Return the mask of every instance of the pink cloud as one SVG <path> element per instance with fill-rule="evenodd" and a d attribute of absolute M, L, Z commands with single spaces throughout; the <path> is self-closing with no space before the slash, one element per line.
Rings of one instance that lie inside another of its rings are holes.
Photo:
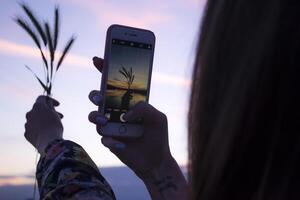
<path fill-rule="evenodd" d="M 149 3 L 143 3 L 143 6 L 138 7 L 133 4 L 131 9 L 124 9 L 124 3 L 119 4 L 119 6 L 114 6 L 110 1 L 98 0 L 81 1 L 79 0 L 66 0 L 64 1 L 70 4 L 75 4 L 86 7 L 95 15 L 98 21 L 102 25 L 108 26 L 115 23 L 144 28 L 154 27 L 152 26 L 161 25 L 170 22 L 173 18 L 173 16 L 169 14 L 166 10 L 167 6 L 160 1 L 154 0 Z"/>
<path fill-rule="evenodd" d="M 37 59 L 41 59 L 39 51 L 37 49 L 30 46 L 19 44 L 11 41 L 5 40 L 0 38 L 0 53 L 8 55 L 13 55 L 17 56 L 28 57 Z M 86 58 L 78 55 L 72 54 L 68 54 L 64 62 L 64 63 L 72 65 L 80 66 L 89 66 L 91 63 L 91 59 Z M 59 56 L 61 55 L 61 52 L 57 52 L 56 55 Z"/>
<path fill-rule="evenodd" d="M 31 103 L 32 101 L 32 97 L 37 95 L 39 91 L 41 94 L 42 90 L 38 91 L 36 91 L 31 88 L 26 86 L 26 84 L 19 84 L 15 83 L 17 84 L 0 84 L 0 90 L 1 94 L 8 94 L 13 95 L 13 98 L 17 100 L 21 100 L 23 102 Z"/>
<path fill-rule="evenodd" d="M 0 53 L 8 55 L 12 55 L 18 57 L 18 56 L 34 58 L 35 59 L 40 59 L 40 57 L 39 53 L 36 48 L 16 43 L 6 40 L 0 38 Z M 189 87 L 191 83 L 191 80 L 184 77 L 173 75 L 156 72 L 154 72 L 152 78 L 153 76 L 153 81 L 155 82 L 172 85 L 175 86 L 185 87 Z M 85 57 L 70 53 L 66 58 L 65 60 L 65 64 L 67 64 L 78 67 L 80 69 L 90 69 L 91 61 L 91 59 Z M 23 95 L 22 91 L 24 91 L 23 88 L 19 88 L 13 87 L 15 88 L 8 88 L 11 89 L 18 90 L 14 92 L 16 92 L 23 96 L 24 94 L 24 96 L 28 95 L 27 90 Z M 62 53 L 58 52 L 57 54 L 59 55 Z"/>
<path fill-rule="evenodd" d="M 31 47 L 25 45 L 21 45 L 16 43 L 11 42 L 7 40 L 0 39 L 0 52 L 3 54 L 11 55 L 15 55 L 19 56 L 21 55 L 25 57 L 27 57 L 36 58 L 40 56 L 37 50 Z"/>
<path fill-rule="evenodd" d="M 15 176 L 16 177 L 4 178 L 0 178 L 0 186 L 11 185 L 17 185 L 32 184 L 34 183 L 34 179 L 32 178 L 25 177 L 21 177 Z"/>

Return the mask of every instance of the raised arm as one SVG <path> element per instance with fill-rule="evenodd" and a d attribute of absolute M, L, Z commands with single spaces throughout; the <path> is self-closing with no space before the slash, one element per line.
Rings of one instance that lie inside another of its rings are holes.
<path fill-rule="evenodd" d="M 145 184 L 153 200 L 154 199 L 178 199 L 183 200 L 187 198 L 187 183 L 176 161 L 172 156 L 169 148 L 168 135 L 168 125 L 166 115 L 159 111 L 149 104 L 145 102 L 140 102 L 133 107 L 123 118 L 127 121 L 133 121 L 139 118 L 143 118 L 144 132 L 142 137 L 137 139 L 119 139 L 108 137 L 102 137 L 102 141 L 103 145 L 109 148 L 111 152 L 115 154 L 122 162 L 132 169 Z M 107 122 L 107 118 L 97 111 L 92 111 L 89 116 L 89 120 L 99 126 L 105 126 Z M 102 98 L 99 91 L 92 91 L 89 96 L 91 101 L 98 106 L 102 104 Z M 98 58 L 94 58 L 94 64 L 100 72 L 102 69 L 102 59 Z"/>
<path fill-rule="evenodd" d="M 153 200 L 154 199 L 160 199 L 164 200 L 169 199 L 178 199 L 182 200 L 187 199 L 187 184 L 185 179 L 182 173 L 180 168 L 174 158 L 168 158 L 170 159 L 165 159 L 159 167 L 153 170 L 148 174 L 142 178 L 142 179 L 146 186 Z"/>
<path fill-rule="evenodd" d="M 58 102 L 48 97 L 40 96 L 37 100 L 32 109 L 26 116 L 27 120 L 25 127 L 26 130 L 25 135 L 26 139 L 36 148 L 41 155 L 40 161 L 38 163 L 36 176 L 38 183 L 40 195 L 40 199 L 84 199 L 111 200 L 115 199 L 114 195 L 109 185 L 101 175 L 97 167 L 81 146 L 73 142 L 64 140 L 62 139 L 63 127 L 60 118 L 53 105 L 58 105 Z"/>

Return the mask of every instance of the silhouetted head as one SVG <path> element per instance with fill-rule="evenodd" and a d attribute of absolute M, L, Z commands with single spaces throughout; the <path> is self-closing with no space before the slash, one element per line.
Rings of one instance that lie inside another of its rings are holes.
<path fill-rule="evenodd" d="M 263 1 L 253 0 L 209 0 L 206 9 L 201 29 L 194 70 L 189 116 L 189 179 L 191 186 L 191 198 L 204 200 L 219 199 L 225 200 L 287 199 L 300 199 L 300 97 L 300 17 L 299 13 L 300 7 L 299 1 L 283 0 L 267 0 Z"/>

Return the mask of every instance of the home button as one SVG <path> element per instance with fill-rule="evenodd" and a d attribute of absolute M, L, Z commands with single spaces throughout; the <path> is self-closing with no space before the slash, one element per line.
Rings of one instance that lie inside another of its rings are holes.
<path fill-rule="evenodd" d="M 127 129 L 125 125 L 121 125 L 119 128 L 119 133 L 121 134 L 125 134 L 127 131 Z"/>

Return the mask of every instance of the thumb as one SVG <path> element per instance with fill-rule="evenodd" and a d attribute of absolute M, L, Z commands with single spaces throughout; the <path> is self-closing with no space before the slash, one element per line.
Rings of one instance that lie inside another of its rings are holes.
<path fill-rule="evenodd" d="M 49 108 L 54 110 L 54 107 L 57 107 L 60 103 L 56 100 L 55 99 L 48 96 L 42 95 L 41 95 L 36 99 L 36 103 L 40 103 L 45 105 L 49 107 Z"/>
<path fill-rule="evenodd" d="M 46 102 L 48 106 L 52 109 L 54 109 L 54 107 L 56 107 L 60 105 L 60 103 L 55 99 L 51 97 L 47 96 L 46 98 Z"/>
<path fill-rule="evenodd" d="M 130 110 L 124 115 L 124 119 L 127 121 L 133 121 L 137 119 L 142 118 L 146 120 L 150 119 L 154 110 L 156 110 L 151 105 L 143 101 L 140 101 Z"/>

